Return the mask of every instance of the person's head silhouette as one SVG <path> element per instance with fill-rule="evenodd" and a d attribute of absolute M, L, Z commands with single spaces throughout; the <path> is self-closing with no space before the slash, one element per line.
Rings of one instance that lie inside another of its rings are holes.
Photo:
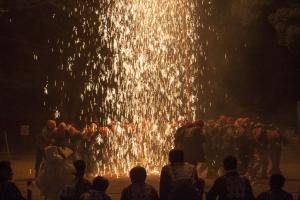
<path fill-rule="evenodd" d="M 225 171 L 237 170 L 237 159 L 235 157 L 231 156 L 227 156 L 223 161 L 223 167 Z"/>
<path fill-rule="evenodd" d="M 174 163 L 183 163 L 184 161 L 184 152 L 182 150 L 176 149 L 172 149 L 169 153 L 169 160 L 171 164 Z"/>
<path fill-rule="evenodd" d="M 279 174 L 273 174 L 270 179 L 270 186 L 272 190 L 281 190 L 283 187 L 285 183 L 285 179 L 284 176 L 283 176 Z"/>
<path fill-rule="evenodd" d="M 100 176 L 98 176 L 94 178 L 93 183 L 93 188 L 98 191 L 105 192 L 109 185 L 109 183 L 108 179 L 105 178 Z"/>
<path fill-rule="evenodd" d="M 132 183 L 144 183 L 146 179 L 147 175 L 146 170 L 144 167 L 136 166 L 138 167 L 135 167 L 131 169 L 129 175 L 130 173 L 130 178 Z"/>
<path fill-rule="evenodd" d="M 0 178 L 1 182 L 3 180 L 8 181 L 6 180 L 11 180 L 13 176 L 13 174 L 10 162 L 8 161 L 1 161 L 0 164 Z"/>

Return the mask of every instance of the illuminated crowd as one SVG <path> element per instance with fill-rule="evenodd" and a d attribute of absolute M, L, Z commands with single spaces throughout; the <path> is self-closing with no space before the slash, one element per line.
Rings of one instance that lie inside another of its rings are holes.
<path fill-rule="evenodd" d="M 213 120 L 191 122 L 182 120 L 178 121 L 173 120 L 163 127 L 169 129 L 168 133 L 173 133 L 168 136 L 171 143 L 177 148 L 184 150 L 187 157 L 187 161 L 198 166 L 199 172 L 209 177 L 215 177 L 220 171 L 222 161 L 226 155 L 233 155 L 237 157 L 239 162 L 239 172 L 254 179 L 258 177 L 264 178 L 273 173 L 280 173 L 280 162 L 281 146 L 287 144 L 286 136 L 272 125 L 268 125 L 252 121 L 248 118 L 234 118 L 225 116 L 221 116 Z M 55 120 L 48 120 L 46 126 L 38 137 L 37 144 L 38 147 L 36 167 L 37 174 L 43 159 L 44 148 L 50 145 L 57 146 L 71 150 L 69 160 L 83 159 L 87 164 L 87 172 L 96 174 L 102 172 L 108 162 L 112 162 L 111 158 L 113 153 L 110 144 L 121 145 L 113 151 L 123 150 L 124 157 L 135 157 L 135 146 L 130 146 L 123 140 L 131 140 L 138 131 L 144 131 L 140 127 L 145 127 L 150 126 L 145 123 L 141 126 L 137 126 L 130 123 L 121 123 L 113 121 L 107 126 L 100 127 L 96 123 L 92 123 L 80 131 L 73 125 L 60 122 L 57 126 Z M 122 130 L 124 138 L 116 137 L 119 141 L 111 142 L 113 134 L 118 134 Z M 190 148 L 194 144 L 187 144 L 191 141 L 184 139 L 190 137 L 195 143 L 196 148 Z M 188 133 L 196 127 L 196 135 Z M 159 148 L 157 144 L 147 147 L 155 149 Z M 141 141 L 135 141 L 141 145 L 145 144 Z M 117 174 L 116 170 L 110 174 Z M 269 159 L 271 162 L 271 167 L 269 167 Z M 147 156 L 151 156 L 151 152 Z M 142 137 L 136 137 L 142 139 Z M 183 147 L 188 146 L 188 148 Z"/>
<path fill-rule="evenodd" d="M 112 120 L 108 126 L 100 127 L 92 123 L 81 131 L 77 130 L 73 125 L 66 125 L 63 121 L 56 125 L 56 120 L 48 120 L 45 127 L 37 137 L 36 177 L 34 181 L 40 192 L 47 200 L 112 200 L 106 192 L 109 185 L 108 177 L 113 174 L 118 176 L 119 171 L 112 171 L 110 174 L 98 169 L 107 166 L 116 166 L 120 163 L 126 163 L 132 168 L 122 175 L 129 174 L 132 183 L 121 191 L 121 200 L 196 200 L 202 200 L 205 195 L 207 200 L 226 199 L 247 199 L 252 200 L 256 199 L 253 193 L 252 186 L 258 178 L 270 178 L 270 190 L 262 193 L 258 196 L 257 200 L 281 199 L 292 200 L 293 196 L 283 190 L 285 179 L 280 170 L 280 156 L 282 146 L 287 144 L 286 136 L 273 126 L 254 122 L 247 118 L 235 118 L 221 116 L 216 119 L 204 121 L 200 120 L 194 121 L 183 120 L 168 122 L 163 126 L 171 129 L 173 147 L 168 150 L 167 161 L 160 155 L 163 165 L 157 164 L 160 169 L 159 191 L 146 182 L 147 173 L 152 174 L 155 169 L 146 169 L 147 161 L 152 160 L 153 153 L 158 152 L 149 144 L 143 144 L 150 141 L 142 137 L 136 142 L 140 143 L 140 148 L 134 150 L 129 148 L 138 148 L 134 145 L 126 146 L 132 141 L 124 142 L 136 135 L 143 134 L 154 126 L 146 122 L 141 125 L 126 123 L 122 124 Z M 0 199 L 12 199 L 25 200 L 16 185 L 11 182 L 13 173 L 10 162 L 6 161 L 0 161 L 0 184 L 1 188 Z M 139 163 L 129 163 L 121 157 L 113 156 L 126 154 L 126 158 L 144 154 L 135 154 L 135 151 L 144 151 L 146 158 Z M 124 131 L 131 136 L 112 143 L 113 135 Z M 217 178 L 209 191 L 205 193 L 205 178 Z M 121 154 L 115 154 L 110 147 L 111 144 L 119 144 L 116 149 L 124 152 Z M 28 184 L 27 199 L 31 200 L 31 180 Z M 93 180 L 93 185 L 85 176 Z M 156 147 L 164 145 L 156 144 Z M 269 168 L 269 159 L 271 164 Z"/>
<path fill-rule="evenodd" d="M 212 171 L 216 171 L 221 165 L 223 158 L 228 155 L 233 155 L 237 157 L 240 164 L 240 169 L 239 170 L 241 174 L 247 175 L 251 178 L 266 178 L 268 174 L 281 173 L 280 164 L 281 148 L 288 143 L 286 135 L 273 125 L 271 124 L 265 124 L 258 122 L 251 121 L 251 118 L 239 118 L 235 119 L 231 117 L 221 116 L 215 120 L 209 120 L 205 122 L 203 134 L 204 133 L 206 142 L 205 145 L 206 162 Z M 270 161 L 271 165 L 269 168 L 269 159 Z"/>
<path fill-rule="evenodd" d="M 37 141 L 37 154 L 36 171 L 38 172 L 43 159 L 44 149 L 48 146 L 57 146 L 63 149 L 67 149 L 71 150 L 71 154 L 70 160 L 83 159 L 87 164 L 87 172 L 92 173 L 95 169 L 96 162 L 104 162 L 107 156 L 104 146 L 106 145 L 107 141 L 108 127 L 103 127 L 98 129 L 96 124 L 92 123 L 81 131 L 77 129 L 72 125 L 61 122 L 56 126 L 56 121 L 52 120 L 48 120 L 46 126 L 38 136 Z"/>

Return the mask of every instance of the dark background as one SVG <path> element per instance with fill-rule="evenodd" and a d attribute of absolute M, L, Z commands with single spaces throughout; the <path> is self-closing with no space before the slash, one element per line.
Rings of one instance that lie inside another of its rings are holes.
<path fill-rule="evenodd" d="M 252 0 L 244 1 L 230 0 L 224 1 L 214 0 L 212 4 L 212 17 L 203 19 L 206 24 L 210 24 L 216 30 L 217 36 L 209 33 L 201 33 L 210 44 L 207 48 L 209 65 L 214 67 L 214 99 L 212 110 L 202 118 L 212 118 L 222 114 L 236 116 L 249 116 L 267 123 L 273 123 L 282 128 L 297 128 L 297 103 L 300 99 L 300 7 L 297 1 L 279 0 L 259 1 Z M 0 133 L 7 131 L 10 145 L 12 149 L 21 149 L 15 147 L 22 146 L 32 147 L 34 136 L 25 139 L 20 136 L 20 125 L 29 123 L 32 135 L 39 132 L 47 119 L 51 117 L 54 109 L 51 105 L 47 107 L 43 106 L 44 101 L 56 103 L 61 99 L 59 94 L 46 98 L 43 92 L 46 76 L 51 80 L 58 76 L 64 77 L 64 74 L 57 74 L 57 66 L 66 58 L 62 55 L 51 51 L 57 39 L 69 40 L 73 25 L 81 22 L 75 17 L 68 17 L 68 13 L 61 8 L 73 5 L 68 0 L 62 1 L 14 0 L 0 0 Z M 65 114 L 64 120 L 72 121 L 76 112 L 72 111 L 73 103 L 64 109 L 64 113 L 74 113 L 70 116 Z M 70 94 L 76 93 L 80 83 L 70 79 L 71 85 L 68 89 Z M 3 136 L 1 135 L 0 152 L 3 147 Z M 34 60 L 34 53 L 38 54 L 38 59 Z M 84 61 L 79 60 L 77 65 Z"/>

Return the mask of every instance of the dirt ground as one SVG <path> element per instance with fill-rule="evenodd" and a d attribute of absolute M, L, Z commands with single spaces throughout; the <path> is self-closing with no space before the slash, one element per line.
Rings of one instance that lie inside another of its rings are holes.
<path fill-rule="evenodd" d="M 294 198 L 298 198 L 298 194 L 300 187 L 300 144 L 299 139 L 294 139 L 288 147 L 284 148 L 281 167 L 283 172 L 286 177 L 286 181 L 285 190 L 293 194 Z M 34 170 L 34 155 L 30 154 L 24 155 L 12 155 L 12 160 L 11 160 L 14 172 L 14 180 L 21 190 L 25 197 L 26 195 L 26 184 L 27 180 L 33 178 Z M 110 182 L 108 193 L 112 198 L 112 200 L 116 200 L 120 199 L 120 194 L 123 188 L 127 186 L 130 182 L 128 177 L 123 177 L 121 178 L 109 178 Z M 253 186 L 254 191 L 256 195 L 268 188 L 268 180 L 258 180 Z M 147 182 L 153 185 L 158 189 L 159 181 L 159 176 L 150 176 L 147 178 Z M 38 188 L 35 186 L 33 186 L 33 200 L 40 200 L 44 199 L 40 194 Z M 210 188 L 214 180 L 206 179 L 206 191 Z M 0 153 L 0 160 L 5 159 L 6 155 Z"/>

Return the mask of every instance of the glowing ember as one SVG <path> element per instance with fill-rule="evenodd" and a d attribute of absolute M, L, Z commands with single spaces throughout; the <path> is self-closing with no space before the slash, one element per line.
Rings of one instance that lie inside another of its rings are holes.
<path fill-rule="evenodd" d="M 59 47 L 55 50 L 62 54 L 73 48 L 75 52 L 58 69 L 66 74 L 73 80 L 85 80 L 80 94 L 81 106 L 80 120 L 94 121 L 96 117 L 102 124 L 109 124 L 113 125 L 113 130 L 108 130 L 108 148 L 105 150 L 109 160 L 106 164 L 98 163 L 98 173 L 117 174 L 128 173 L 129 169 L 135 165 L 140 164 L 146 167 L 149 172 L 158 173 L 162 165 L 166 164 L 168 151 L 172 148 L 174 131 L 179 121 L 183 119 L 192 120 L 196 119 L 197 106 L 205 112 L 205 106 L 199 106 L 199 97 L 204 90 L 200 80 L 206 71 L 204 62 L 206 55 L 204 50 L 208 42 L 200 40 L 199 32 L 206 27 L 201 22 L 199 13 L 204 12 L 209 15 L 207 8 L 210 2 L 193 0 L 186 1 L 176 0 L 106 0 L 100 3 L 93 1 L 80 1 L 68 15 L 80 17 L 80 26 L 74 26 L 71 41 L 56 41 Z M 66 80 L 56 80 L 51 85 L 48 80 L 44 90 L 46 94 L 50 94 L 53 86 L 64 94 L 64 105 L 70 100 L 70 94 L 64 92 L 68 84 Z M 84 57 L 86 60 L 85 65 L 78 66 L 76 62 Z M 97 138 L 98 143 L 104 142 L 101 138 Z"/>

